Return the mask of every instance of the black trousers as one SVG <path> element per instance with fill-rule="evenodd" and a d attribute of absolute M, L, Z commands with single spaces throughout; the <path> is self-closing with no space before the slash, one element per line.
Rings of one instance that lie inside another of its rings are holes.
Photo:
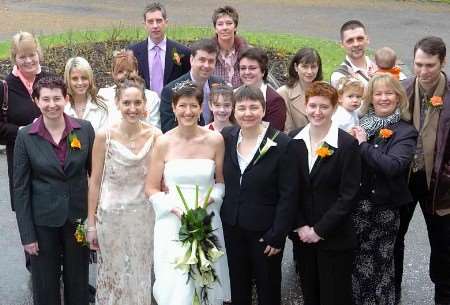
<path fill-rule="evenodd" d="M 413 202 L 407 206 L 402 208 L 400 214 L 400 229 L 398 234 L 394 252 L 395 260 L 396 296 L 398 302 L 401 297 L 401 287 L 403 271 L 404 251 L 404 240 L 418 201 L 421 207 L 426 224 L 431 251 L 430 256 L 430 268 L 429 272 L 431 280 L 435 285 L 435 300 L 436 304 L 450 305 L 450 215 L 443 216 L 433 215 L 426 211 L 425 206 L 429 191 L 426 182 L 426 176 L 424 171 L 420 171 L 411 175 L 409 187 L 413 197 Z"/>
<path fill-rule="evenodd" d="M 74 235 L 75 229 L 75 225 L 67 221 L 62 227 L 57 227 L 35 226 L 39 250 L 38 256 L 31 255 L 32 280 L 34 305 L 61 305 L 60 287 L 61 265 L 63 266 L 64 296 L 64 305 L 88 305 L 89 249 L 76 242 Z"/>
<path fill-rule="evenodd" d="M 243 229 L 238 226 L 230 226 L 223 223 L 224 234 L 230 274 L 231 290 L 231 296 L 233 305 L 252 305 L 252 279 L 255 278 L 259 305 L 281 305 L 281 264 L 283 251 L 276 255 L 269 257 L 264 254 L 264 250 L 268 244 L 259 241 L 264 232 L 256 232 Z"/>
<path fill-rule="evenodd" d="M 299 249 L 299 264 L 300 278 L 304 301 L 304 305 L 352 305 L 352 273 L 354 253 L 353 249 L 338 251 L 320 249 L 314 244 L 309 244 L 301 243 Z"/>

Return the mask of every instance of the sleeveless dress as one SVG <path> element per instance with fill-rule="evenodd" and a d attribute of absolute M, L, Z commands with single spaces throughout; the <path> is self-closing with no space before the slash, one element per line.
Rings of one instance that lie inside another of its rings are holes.
<path fill-rule="evenodd" d="M 180 226 L 180 219 L 169 210 L 173 207 L 180 207 L 184 211 L 183 205 L 176 190 L 176 184 L 180 187 L 189 206 L 193 207 L 195 203 L 195 186 L 199 184 L 199 202 L 203 202 L 209 188 L 214 185 L 215 161 L 207 159 L 176 159 L 166 162 L 164 172 L 164 181 L 170 192 L 152 201 L 155 212 L 154 248 L 154 263 L 155 281 L 153 289 L 154 297 L 158 305 L 191 305 L 195 287 L 193 281 L 188 279 L 187 273 L 175 268 L 175 260 L 185 253 L 179 241 L 178 234 Z M 213 305 L 222 305 L 224 301 L 229 301 L 231 297 L 229 275 L 226 253 L 214 265 L 219 280 L 207 290 L 209 303 Z M 208 212 L 213 211 L 212 226 L 218 239 L 220 249 L 225 252 L 225 246 L 220 213 L 221 199 L 215 198 L 214 202 L 207 207 Z"/>
<path fill-rule="evenodd" d="M 106 144 L 105 165 L 100 199 L 97 216 L 97 231 L 100 250 L 98 257 L 96 305 L 113 305 L 117 304 L 148 305 L 152 304 L 151 289 L 151 271 L 153 256 L 153 237 L 154 213 L 145 196 L 144 189 L 144 182 L 148 171 L 147 167 L 154 138 L 152 135 L 146 142 L 141 151 L 135 154 L 124 145 L 114 139 L 110 139 L 108 134 Z"/>

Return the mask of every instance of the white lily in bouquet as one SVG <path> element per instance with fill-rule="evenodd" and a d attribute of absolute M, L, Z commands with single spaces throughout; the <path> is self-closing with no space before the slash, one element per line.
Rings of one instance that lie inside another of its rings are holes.
<path fill-rule="evenodd" d="M 175 260 L 175 267 L 187 273 L 188 273 L 188 281 L 193 280 L 196 288 L 194 292 L 192 305 L 208 305 L 207 291 L 211 285 L 219 280 L 214 269 L 213 265 L 218 259 L 224 255 L 224 252 L 219 249 L 217 239 L 213 233 L 214 231 L 211 224 L 211 220 L 215 212 L 208 213 L 206 209 L 209 203 L 212 186 L 207 193 L 203 205 L 199 205 L 199 188 L 197 184 L 196 188 L 195 199 L 195 204 L 193 209 L 189 208 L 185 198 L 178 184 L 176 188 L 186 211 L 181 215 L 181 226 L 179 232 L 179 240 L 183 245 L 186 253 Z"/>

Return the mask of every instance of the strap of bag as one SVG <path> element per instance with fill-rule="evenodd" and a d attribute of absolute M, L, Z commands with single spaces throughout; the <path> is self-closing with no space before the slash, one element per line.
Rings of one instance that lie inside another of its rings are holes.
<path fill-rule="evenodd" d="M 364 74 L 361 70 L 358 70 L 356 73 L 360 75 L 362 77 L 367 81 L 370 81 L 369 77 Z M 347 60 L 344 61 L 344 62 L 346 66 L 350 69 L 351 69 L 351 65 L 349 61 Z"/>
<path fill-rule="evenodd" d="M 4 80 L 2 80 L 3 88 L 3 95 L 1 111 L 2 117 L 2 119 L 6 124 L 7 120 L 7 113 L 9 105 L 8 102 L 8 86 L 6 81 Z"/>

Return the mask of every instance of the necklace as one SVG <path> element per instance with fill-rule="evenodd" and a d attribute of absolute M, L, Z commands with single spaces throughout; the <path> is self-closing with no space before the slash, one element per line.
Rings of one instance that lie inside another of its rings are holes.
<path fill-rule="evenodd" d="M 142 123 L 140 120 L 138 123 L 138 131 L 132 135 L 130 135 L 125 132 L 123 132 L 127 139 L 126 146 L 132 150 L 135 150 L 136 148 L 136 141 L 139 137 L 141 133 L 142 127 Z"/>

